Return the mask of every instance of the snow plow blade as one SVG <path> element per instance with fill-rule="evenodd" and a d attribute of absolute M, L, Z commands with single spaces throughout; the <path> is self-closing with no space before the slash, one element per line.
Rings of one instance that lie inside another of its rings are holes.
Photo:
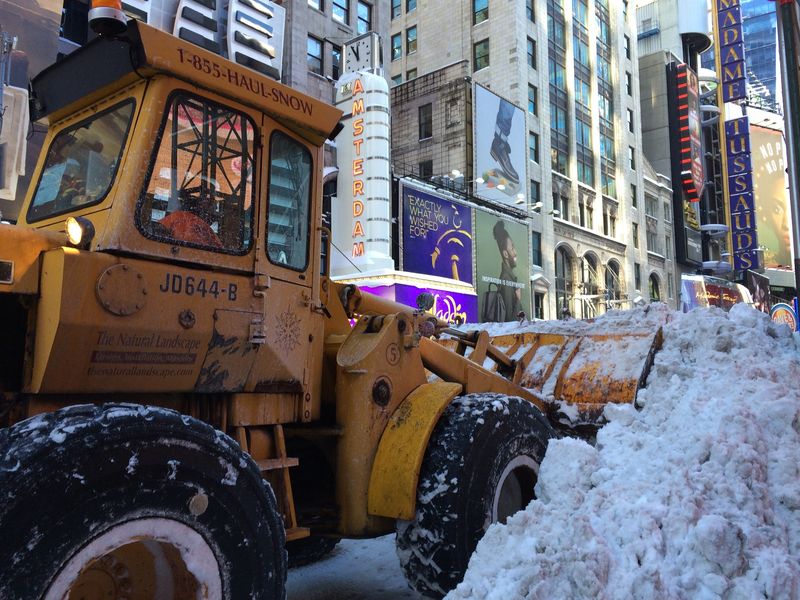
<path fill-rule="evenodd" d="M 531 391 L 548 405 L 548 412 L 561 413 L 559 420 L 569 422 L 570 426 L 601 424 L 603 408 L 610 403 L 633 403 L 640 387 L 644 385 L 656 354 L 662 343 L 662 327 L 652 331 L 556 333 L 550 324 L 541 331 L 527 331 L 523 333 L 497 335 L 491 338 L 490 344 L 511 360 L 512 369 L 499 367 L 512 382 Z M 442 344 L 468 357 L 472 350 L 466 347 L 463 339 L 440 339 Z M 487 358 L 483 365 L 487 370 L 498 371 L 498 362 Z"/>

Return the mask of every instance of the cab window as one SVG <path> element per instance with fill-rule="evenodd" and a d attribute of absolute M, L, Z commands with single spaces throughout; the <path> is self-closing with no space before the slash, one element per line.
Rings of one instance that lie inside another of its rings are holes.
<path fill-rule="evenodd" d="M 64 129 L 54 137 L 47 151 L 43 169 L 27 214 L 27 222 L 33 222 L 99 203 L 105 198 L 115 177 L 130 126 L 134 110 L 134 100 L 128 100 L 123 103 L 101 112 L 73 126 Z"/>
<path fill-rule="evenodd" d="M 268 221 L 266 246 L 268 257 L 271 262 L 290 269 L 301 271 L 307 269 L 309 254 L 309 233 L 311 218 L 310 209 L 312 158 L 305 146 L 281 132 L 273 132 L 270 143 L 269 194 Z"/>
<path fill-rule="evenodd" d="M 202 98 L 181 92 L 172 96 L 156 144 L 145 186 L 137 211 L 137 225 L 146 237 L 167 243 L 194 247 L 231 254 L 246 254 L 252 243 L 253 185 L 252 181 L 255 128 L 249 117 L 245 114 Z"/>

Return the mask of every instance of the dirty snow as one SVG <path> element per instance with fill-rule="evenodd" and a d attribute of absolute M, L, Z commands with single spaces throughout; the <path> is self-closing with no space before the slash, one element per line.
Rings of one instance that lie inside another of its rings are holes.
<path fill-rule="evenodd" d="M 617 405 L 605 410 L 609 423 L 598 432 L 595 446 L 573 438 L 553 441 L 542 464 L 535 502 L 502 525 L 492 526 L 473 555 L 465 579 L 448 599 L 550 599 L 800 598 L 800 338 L 746 305 L 736 305 L 728 314 L 716 308 L 684 314 L 671 312 L 662 307 L 610 313 L 592 325 L 577 321 L 535 325 L 577 331 L 587 328 L 616 332 L 664 323 L 664 344 L 638 400 L 639 408 Z M 491 334 L 525 331 L 527 323 L 492 325 Z M 618 361 L 642 359 L 621 354 L 608 358 Z"/>

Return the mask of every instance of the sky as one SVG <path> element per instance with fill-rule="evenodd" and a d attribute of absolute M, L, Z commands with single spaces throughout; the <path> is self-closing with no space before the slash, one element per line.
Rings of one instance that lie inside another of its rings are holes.
<path fill-rule="evenodd" d="M 447 600 L 587 599 L 704 599 L 800 598 L 800 349 L 800 337 L 746 305 L 736 305 L 728 314 L 714 307 L 681 314 L 653 304 L 649 310 L 615 311 L 591 324 L 579 321 L 551 323 L 552 328 L 625 330 L 664 325 L 664 343 L 635 405 L 612 406 L 605 411 L 609 422 L 599 431 L 594 445 L 572 437 L 551 441 L 540 471 L 535 500 L 503 525 L 492 525 L 472 557 L 464 581 L 450 593 Z M 373 540 L 344 541 L 328 560 L 289 572 L 289 598 L 320 600 L 372 598 L 387 600 L 419 597 L 403 586 L 391 535 Z M 525 330 L 526 324 L 492 326 L 495 333 Z M 624 352 L 612 358 L 620 362 L 640 359 Z"/>

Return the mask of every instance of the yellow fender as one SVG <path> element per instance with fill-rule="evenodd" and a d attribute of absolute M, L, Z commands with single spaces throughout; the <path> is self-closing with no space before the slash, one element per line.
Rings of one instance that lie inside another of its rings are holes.
<path fill-rule="evenodd" d="M 414 519 L 418 477 L 429 439 L 441 415 L 453 399 L 462 393 L 462 384 L 441 382 L 422 384 L 408 395 L 391 416 L 380 440 L 371 473 L 368 494 L 368 510 L 370 514 L 405 520 Z"/>

